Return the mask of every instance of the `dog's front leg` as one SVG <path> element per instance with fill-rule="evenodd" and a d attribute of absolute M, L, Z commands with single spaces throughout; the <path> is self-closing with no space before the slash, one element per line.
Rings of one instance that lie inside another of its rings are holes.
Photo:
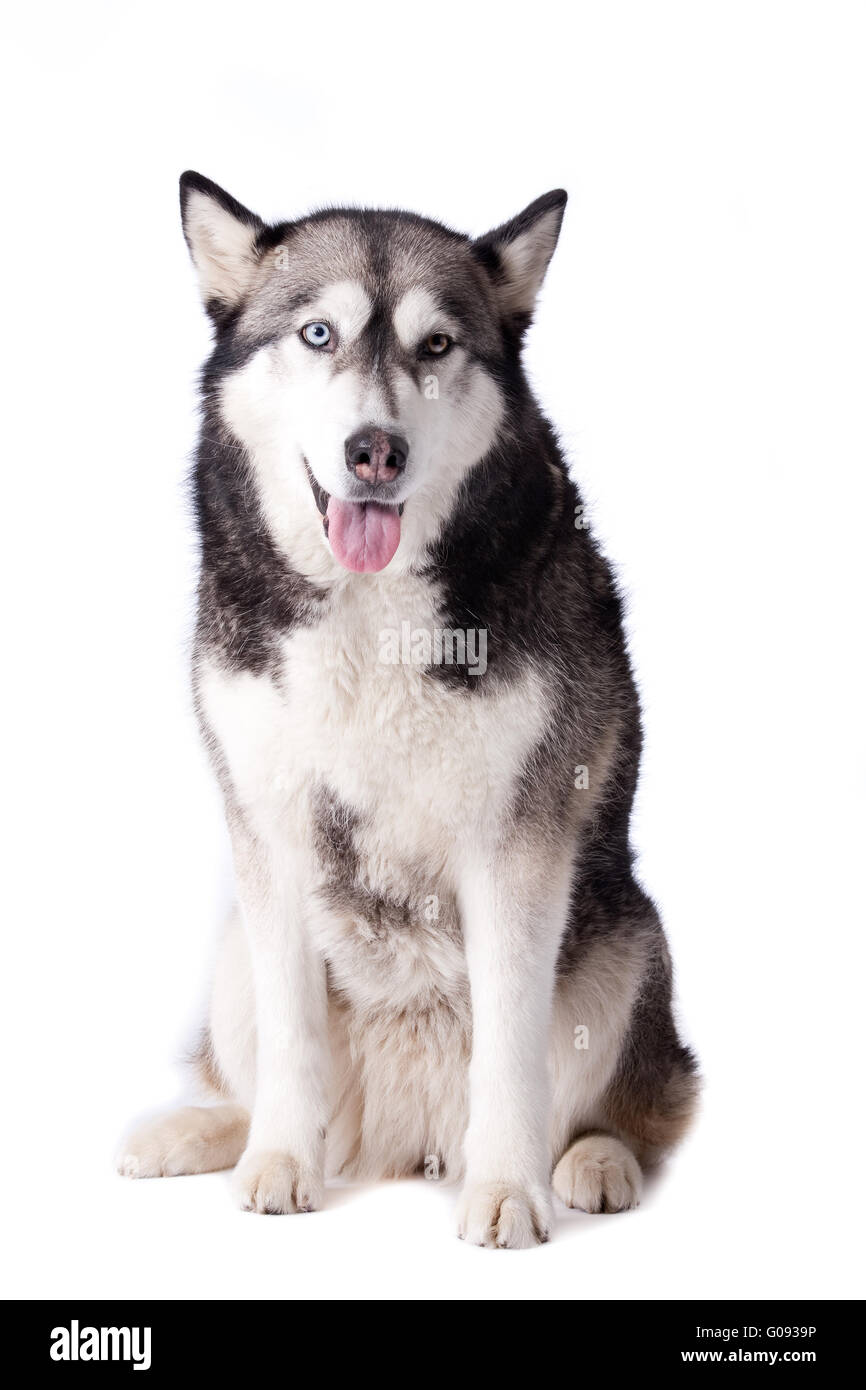
<path fill-rule="evenodd" d="M 472 1003 L 473 1041 L 470 1074 L 470 1113 L 465 1142 L 466 1175 L 458 1211 L 458 1230 L 462 1238 L 482 1246 L 522 1248 L 547 1240 L 551 1224 L 548 1050 L 556 960 L 566 918 L 571 862 L 551 863 L 549 857 L 527 848 L 494 855 L 467 870 L 460 895 Z"/>
<path fill-rule="evenodd" d="M 328 1084 L 327 992 L 324 963 L 310 944 L 305 928 L 302 856 L 280 850 L 279 854 L 238 826 L 233 828 L 232 838 L 238 886 L 252 964 L 257 1035 L 255 1096 L 247 1147 L 235 1172 L 235 1189 L 242 1208 L 272 1214 L 315 1210 L 322 1202 Z"/>

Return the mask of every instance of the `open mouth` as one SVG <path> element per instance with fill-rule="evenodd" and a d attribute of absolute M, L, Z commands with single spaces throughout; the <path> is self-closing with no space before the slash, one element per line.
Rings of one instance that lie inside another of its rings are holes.
<path fill-rule="evenodd" d="M 328 502 L 325 518 L 325 529 L 335 557 L 346 568 L 355 572 L 375 572 L 384 569 L 396 552 L 400 540 L 402 507 L 372 502 L 347 502 L 332 496 Z"/>
<path fill-rule="evenodd" d="M 386 504 L 374 501 L 346 501 L 331 495 L 322 489 L 306 463 L 308 476 L 318 510 L 323 518 L 323 527 L 336 559 L 348 570 L 358 573 L 382 571 L 392 559 L 399 545 L 403 504 Z"/>

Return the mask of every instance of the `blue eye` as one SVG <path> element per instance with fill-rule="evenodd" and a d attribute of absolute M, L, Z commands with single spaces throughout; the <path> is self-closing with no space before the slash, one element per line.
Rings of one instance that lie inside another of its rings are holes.
<path fill-rule="evenodd" d="M 326 346 L 331 340 L 331 330 L 327 323 L 316 321 L 305 325 L 301 331 L 303 339 L 311 346 L 317 348 Z"/>

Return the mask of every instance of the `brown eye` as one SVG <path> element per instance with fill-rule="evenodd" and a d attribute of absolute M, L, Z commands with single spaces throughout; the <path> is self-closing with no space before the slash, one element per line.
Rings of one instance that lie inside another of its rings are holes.
<path fill-rule="evenodd" d="M 424 345 L 424 352 L 433 356 L 441 356 L 451 347 L 452 341 L 445 333 L 434 333 L 427 338 Z"/>

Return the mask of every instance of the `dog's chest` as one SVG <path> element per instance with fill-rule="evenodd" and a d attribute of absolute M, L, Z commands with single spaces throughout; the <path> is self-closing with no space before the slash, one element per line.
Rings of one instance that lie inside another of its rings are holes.
<path fill-rule="evenodd" d="M 234 796 L 259 834 L 279 854 L 282 847 L 302 858 L 312 928 L 341 986 L 373 1003 L 380 992 L 408 996 L 464 971 L 456 901 L 469 843 L 477 847 L 502 822 L 525 760 L 543 732 L 544 704 L 538 682 L 530 672 L 494 690 L 443 680 L 412 660 L 396 660 L 388 635 L 408 623 L 414 632 L 436 624 L 432 603 L 418 584 L 380 586 L 373 581 L 359 597 L 347 598 L 317 625 L 295 630 L 284 642 L 279 665 L 268 675 L 226 673 L 213 666 L 202 672 L 201 695 L 204 714 L 221 751 Z"/>

